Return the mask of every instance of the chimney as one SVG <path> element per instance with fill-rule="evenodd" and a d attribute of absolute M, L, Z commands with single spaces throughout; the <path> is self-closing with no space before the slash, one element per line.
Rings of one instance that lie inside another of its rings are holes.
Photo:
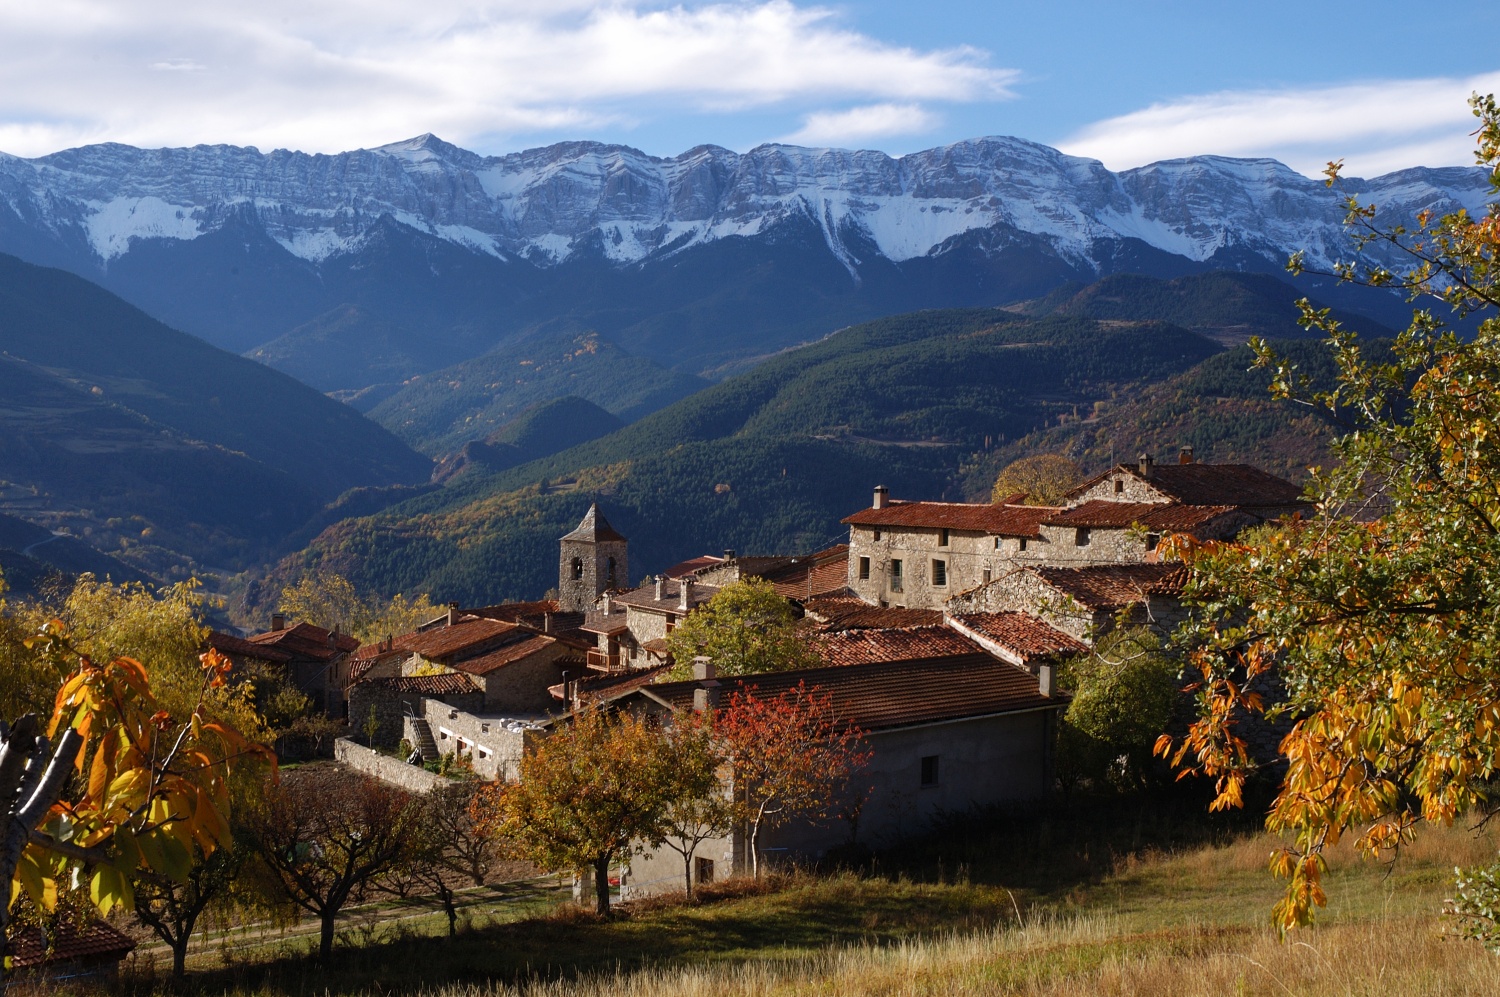
<path fill-rule="evenodd" d="M 680 580 L 679 584 L 680 588 L 679 609 L 685 611 L 691 608 L 691 596 L 694 583 L 693 579 L 689 577 L 685 577 Z"/>
<path fill-rule="evenodd" d="M 725 549 L 723 553 L 724 559 L 726 561 L 734 561 L 736 553 L 734 549 Z"/>
<path fill-rule="evenodd" d="M 1190 464 L 1194 463 L 1194 451 L 1192 445 L 1185 445 L 1180 447 L 1179 456 L 1179 464 Z"/>
<path fill-rule="evenodd" d="M 698 656 L 693 659 L 693 675 L 698 684 L 693 695 L 693 708 L 695 712 L 706 712 L 717 707 L 720 695 L 720 683 L 715 679 L 716 671 L 715 666 L 708 657 Z"/>
<path fill-rule="evenodd" d="M 270 629 L 273 631 L 280 631 L 286 629 L 286 618 L 284 614 L 280 612 L 274 612 L 271 617 Z"/>
<path fill-rule="evenodd" d="M 874 490 L 873 508 L 878 510 L 887 508 L 889 501 L 889 491 L 887 487 L 883 485 L 877 485 Z"/>
<path fill-rule="evenodd" d="M 1048 697 L 1053 696 L 1053 677 L 1054 669 L 1052 663 L 1040 663 L 1038 666 L 1037 675 L 1039 682 L 1039 690 L 1042 695 Z"/>
<path fill-rule="evenodd" d="M 665 577 L 659 574 L 655 579 L 655 601 L 659 602 L 664 599 Z"/>
<path fill-rule="evenodd" d="M 545 612 L 543 619 L 543 633 L 551 633 L 552 627 L 552 618 L 550 612 Z"/>
<path fill-rule="evenodd" d="M 1138 459 L 1138 470 L 1141 477 L 1150 479 L 1154 465 L 1154 458 L 1148 453 L 1142 453 Z"/>
<path fill-rule="evenodd" d="M 448 604 L 447 623 L 448 626 L 453 626 L 457 624 L 459 617 L 459 602 L 451 602 Z"/>
<path fill-rule="evenodd" d="M 336 648 L 338 641 L 338 626 L 336 622 L 334 626 L 329 632 L 327 640 L 328 646 L 331 648 Z"/>
<path fill-rule="evenodd" d="M 602 611 L 605 616 L 610 615 L 613 611 L 611 591 L 607 590 L 602 595 Z"/>

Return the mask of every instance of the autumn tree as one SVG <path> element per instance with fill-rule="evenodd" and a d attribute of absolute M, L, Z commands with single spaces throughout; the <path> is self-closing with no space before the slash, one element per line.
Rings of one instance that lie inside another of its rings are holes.
<path fill-rule="evenodd" d="M 1192 652 L 1201 715 L 1184 741 L 1160 745 L 1176 764 L 1216 779 L 1215 809 L 1237 805 L 1254 762 L 1239 729 L 1239 718 L 1268 711 L 1292 723 L 1280 748 L 1287 766 L 1266 825 L 1291 840 L 1273 859 L 1273 869 L 1289 882 L 1273 917 L 1283 927 L 1305 924 L 1325 901 L 1323 851 L 1350 834 L 1365 855 L 1390 854 L 1424 822 L 1450 822 L 1472 808 L 1493 808 L 1500 743 L 1500 294 L 1500 198 L 1479 218 L 1460 210 L 1437 218 L 1425 211 L 1409 226 L 1377 220 L 1376 207 L 1348 199 L 1348 217 L 1363 262 L 1340 263 L 1333 274 L 1345 281 L 1401 290 L 1426 304 L 1388 352 L 1374 353 L 1326 312 L 1302 304 L 1304 324 L 1322 332 L 1339 371 L 1334 389 L 1315 393 L 1296 366 L 1256 343 L 1257 365 L 1273 373 L 1273 392 L 1306 405 L 1340 429 L 1334 467 L 1316 473 L 1308 487 L 1317 518 L 1272 524 L 1230 543 L 1172 544 L 1192 569 L 1186 595 L 1197 614 L 1181 641 Z M 1490 170 L 1491 192 L 1500 195 L 1500 115 L 1493 97 L 1474 97 L 1480 161 Z M 1472 320 L 1473 337 L 1460 336 L 1433 308 Z M 1275 701 L 1267 694 L 1274 679 L 1285 692 Z M 1299 254 L 1290 263 L 1294 272 L 1309 269 Z M 1338 165 L 1329 165 L 1329 184 L 1338 183 Z"/>
<path fill-rule="evenodd" d="M 593 869 L 598 914 L 609 913 L 609 867 L 646 841 L 655 839 L 673 783 L 664 763 L 658 731 L 642 719 L 588 707 L 529 748 L 522 760 L 519 783 L 486 787 L 475 815 L 488 814 L 487 830 L 545 869 Z"/>
<path fill-rule="evenodd" d="M 198 920 L 208 907 L 227 893 L 236 881 L 246 857 L 246 850 L 234 847 L 222 847 L 205 856 L 195 847 L 194 859 L 185 876 L 178 877 L 165 870 L 146 870 L 137 875 L 134 885 L 133 907 L 137 918 L 168 946 L 172 953 L 172 977 L 179 982 L 185 978 L 185 958 Z"/>
<path fill-rule="evenodd" d="M 730 784 L 725 742 L 716 733 L 713 713 L 685 710 L 678 712 L 660 734 L 668 784 L 661 818 L 652 837 L 652 845 L 668 847 L 683 859 L 685 892 L 690 901 L 693 897 L 693 857 L 704 841 L 728 835 L 742 818 L 741 806 Z"/>
<path fill-rule="evenodd" d="M 462 780 L 439 786 L 415 801 L 416 813 L 411 825 L 408 853 L 396 873 L 404 882 L 440 899 L 447 917 L 450 937 L 457 935 L 458 918 L 456 882 L 466 880 L 476 887 L 483 885 L 486 874 L 496 858 L 499 843 L 475 820 L 476 804 L 481 784 L 473 780 Z"/>
<path fill-rule="evenodd" d="M 1059 504 L 1066 493 L 1082 480 L 1082 470 L 1075 462 L 1061 455 L 1043 454 L 1017 459 L 1001 470 L 992 489 L 992 502 L 999 503 L 1017 494 L 1025 494 L 1024 504 L 1050 506 Z"/>
<path fill-rule="evenodd" d="M 840 721 L 832 708 L 832 697 L 800 684 L 776 696 L 762 697 L 752 688 L 734 693 L 714 724 L 732 773 L 734 789 L 749 831 L 749 848 L 754 876 L 760 875 L 759 844 L 763 832 L 799 818 L 813 822 L 827 815 L 849 796 L 863 796 L 851 782 L 871 758 L 859 727 Z"/>
<path fill-rule="evenodd" d="M 425 593 L 411 600 L 399 593 L 387 600 L 373 595 L 363 595 L 342 575 L 332 572 L 306 573 L 296 584 L 283 588 L 280 595 L 279 608 L 291 619 L 350 634 L 366 642 L 377 641 L 389 635 L 407 633 L 440 614 Z"/>
<path fill-rule="evenodd" d="M 412 845 L 417 809 L 408 793 L 375 779 L 331 767 L 315 767 L 289 772 L 279 785 L 267 785 L 262 804 L 248 815 L 247 826 L 259 855 L 289 902 L 321 920 L 320 957 L 326 960 L 332 952 L 337 914 L 354 898 L 402 863 Z"/>
<path fill-rule="evenodd" d="M 719 675 L 728 676 L 784 671 L 817 666 L 821 661 L 796 629 L 796 615 L 788 601 L 766 580 L 749 577 L 723 587 L 709 601 L 677 625 L 667 637 L 668 649 L 675 662 L 672 678 L 691 678 L 692 658 L 705 655 L 713 662 Z"/>
<path fill-rule="evenodd" d="M 229 846 L 230 778 L 237 767 L 275 764 L 273 755 L 209 713 L 206 702 L 211 692 L 225 688 L 231 663 L 212 651 L 200 656 L 198 700 L 180 721 L 156 699 L 146 667 L 134 658 L 118 657 L 101 664 L 69 643 L 61 622 L 53 621 L 24 645 L 60 682 L 46 732 L 33 712 L 0 727 L 0 813 L 0 881 L 10 885 L 9 900 L 0 909 L 0 936 L 9 941 L 9 904 L 23 891 L 42 912 L 53 908 L 66 881 L 86 883 L 92 903 L 105 915 L 116 906 L 133 906 L 135 881 L 145 874 L 161 874 L 179 882 L 187 879 L 197 859 Z"/>

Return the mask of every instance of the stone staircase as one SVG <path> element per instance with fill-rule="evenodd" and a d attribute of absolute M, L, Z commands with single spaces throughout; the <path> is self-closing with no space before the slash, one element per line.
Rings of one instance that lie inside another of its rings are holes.
<path fill-rule="evenodd" d="M 410 738 L 413 742 L 420 755 L 423 762 L 438 760 L 441 756 L 429 724 L 425 718 L 407 717 L 405 721 L 414 737 Z"/>

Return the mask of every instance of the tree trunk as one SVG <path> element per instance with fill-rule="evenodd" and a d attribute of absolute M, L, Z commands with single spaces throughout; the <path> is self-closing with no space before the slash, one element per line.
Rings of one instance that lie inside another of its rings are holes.
<path fill-rule="evenodd" d="M 610 889 L 608 873 L 610 855 L 605 855 L 595 859 L 596 912 L 601 916 L 608 916 L 609 912 L 610 897 L 609 893 Z"/>
<path fill-rule="evenodd" d="M 445 887 L 439 892 L 448 920 L 450 938 L 456 937 L 457 914 L 454 891 Z"/>
<path fill-rule="evenodd" d="M 172 974 L 174 982 L 181 983 L 185 977 L 185 958 L 191 934 L 180 934 L 177 938 L 173 939 L 171 944 L 173 959 L 173 965 Z"/>
<path fill-rule="evenodd" d="M 688 849 L 683 852 L 685 871 L 685 885 L 687 898 L 690 903 L 693 897 L 692 866 L 693 849 Z"/>
<path fill-rule="evenodd" d="M 758 881 L 760 873 L 759 852 L 758 844 L 761 827 L 761 822 L 757 819 L 751 823 L 749 839 L 749 846 L 752 868 L 752 878 Z"/>
<path fill-rule="evenodd" d="M 335 921 L 337 913 L 336 908 L 322 912 L 321 919 L 320 959 L 325 962 L 329 960 L 332 950 L 335 931 Z"/>

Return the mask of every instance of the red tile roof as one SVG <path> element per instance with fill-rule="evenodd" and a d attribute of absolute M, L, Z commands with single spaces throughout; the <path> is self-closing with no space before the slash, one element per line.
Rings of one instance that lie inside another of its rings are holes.
<path fill-rule="evenodd" d="M 577 684 L 580 697 L 586 700 L 597 700 L 603 698 L 614 698 L 651 683 L 668 671 L 666 664 L 647 669 L 639 669 L 579 680 Z M 563 684 L 559 683 L 549 687 L 549 693 L 559 701 L 564 699 Z"/>
<path fill-rule="evenodd" d="M 328 630 L 315 625 L 303 622 L 282 630 L 270 631 L 252 636 L 249 640 L 252 644 L 275 647 L 286 652 L 293 658 L 305 658 L 317 661 L 327 661 L 340 654 L 356 652 L 361 643 L 351 635 L 339 633 L 333 634 Z M 330 645 L 330 635 L 334 639 Z"/>
<path fill-rule="evenodd" d="M 233 635 L 211 630 L 207 642 L 210 647 L 228 656 L 240 656 L 265 661 L 284 663 L 291 660 L 292 655 L 286 651 L 276 647 L 256 643 Z"/>
<path fill-rule="evenodd" d="M 383 686 L 398 692 L 431 696 L 454 695 L 482 692 L 468 675 L 460 673 L 445 673 L 432 675 L 389 677 L 371 680 L 370 684 Z"/>
<path fill-rule="evenodd" d="M 613 596 L 612 601 L 616 604 L 658 612 L 679 612 L 681 580 L 668 579 L 663 582 L 663 598 L 658 602 L 655 597 L 655 583 L 649 583 L 636 589 Z M 690 608 L 697 608 L 711 599 L 719 590 L 718 586 L 695 582 L 690 593 Z M 589 627 L 593 626 L 592 614 Z"/>
<path fill-rule="evenodd" d="M 845 524 L 861 526 L 943 528 L 1014 537 L 1039 537 L 1039 523 L 1059 510 L 1053 507 L 956 503 L 892 501 L 885 509 L 865 509 L 842 520 Z"/>
<path fill-rule="evenodd" d="M 1089 646 L 1031 614 L 1020 612 L 964 614 L 953 618 L 954 623 L 996 643 L 1026 662 L 1034 658 L 1051 657 L 1086 652 Z"/>
<path fill-rule="evenodd" d="M 887 629 L 936 625 L 942 623 L 942 610 L 932 610 L 872 606 L 857 597 L 840 595 L 816 598 L 804 604 L 806 625 L 812 629 L 823 630 Z"/>
<path fill-rule="evenodd" d="M 712 555 L 703 555 L 680 562 L 661 573 L 669 579 L 677 579 L 693 573 L 704 568 L 715 566 L 724 562 L 725 558 Z"/>
<path fill-rule="evenodd" d="M 1219 517 L 1236 511 L 1237 507 L 1224 505 L 1208 506 L 1171 503 L 1129 503 L 1104 500 L 1092 500 L 1057 514 L 1043 522 L 1048 526 L 1102 528 L 1126 528 L 1138 524 L 1144 528 L 1162 531 L 1176 530 L 1181 531 L 1190 530 Z"/>
<path fill-rule="evenodd" d="M 984 652 L 961 657 L 867 664 L 718 679 L 723 706 L 735 692 L 747 692 L 763 698 L 776 696 L 802 683 L 831 697 L 832 710 L 841 721 L 871 731 L 1039 708 L 1061 708 L 1066 699 L 1041 695 L 1037 678 L 1020 668 L 997 660 Z M 640 693 L 676 709 L 690 709 L 698 681 L 684 681 L 646 686 Z"/>
<path fill-rule="evenodd" d="M 848 666 L 882 661 L 887 662 L 967 656 L 983 650 L 972 641 L 948 627 L 938 625 L 898 629 L 867 629 L 814 634 L 809 643 L 821 659 L 830 665 Z"/>
<path fill-rule="evenodd" d="M 401 636 L 397 641 L 400 648 L 433 660 L 442 659 L 497 639 L 520 629 L 516 624 L 498 620 L 475 618 L 461 620 L 455 624 Z"/>
<path fill-rule="evenodd" d="M 1181 563 L 1139 563 L 1116 565 L 1091 565 L 1083 567 L 1053 567 L 1035 566 L 1024 569 L 1034 573 L 1053 588 L 1069 596 L 1087 609 L 1113 609 L 1141 601 L 1151 595 L 1171 595 L 1180 592 L 1187 579 L 1187 570 Z"/>
<path fill-rule="evenodd" d="M 512 639 L 505 641 L 503 645 L 476 656 L 459 658 L 450 660 L 451 667 L 473 675 L 486 675 L 504 666 L 523 659 L 546 649 L 557 642 L 554 638 L 518 629 Z"/>
<path fill-rule="evenodd" d="M 136 943 L 106 922 L 92 921 L 81 927 L 63 921 L 56 930 L 50 953 L 47 939 L 39 928 L 30 925 L 16 930 L 9 942 L 9 950 L 15 969 L 24 969 L 50 964 L 80 961 L 92 963 L 118 961 L 135 949 Z"/>
<path fill-rule="evenodd" d="M 1175 463 L 1152 465 L 1149 478 L 1142 478 L 1137 464 L 1121 464 L 1075 487 L 1068 495 L 1078 495 L 1114 474 L 1124 472 L 1146 481 L 1162 493 L 1186 505 L 1295 506 L 1302 504 L 1301 487 L 1250 465 L 1195 463 Z"/>
<path fill-rule="evenodd" d="M 832 592 L 842 592 L 848 586 L 848 545 L 842 545 L 796 559 L 778 569 L 768 572 L 761 576 L 772 583 L 777 593 L 786 598 L 804 600 Z"/>

